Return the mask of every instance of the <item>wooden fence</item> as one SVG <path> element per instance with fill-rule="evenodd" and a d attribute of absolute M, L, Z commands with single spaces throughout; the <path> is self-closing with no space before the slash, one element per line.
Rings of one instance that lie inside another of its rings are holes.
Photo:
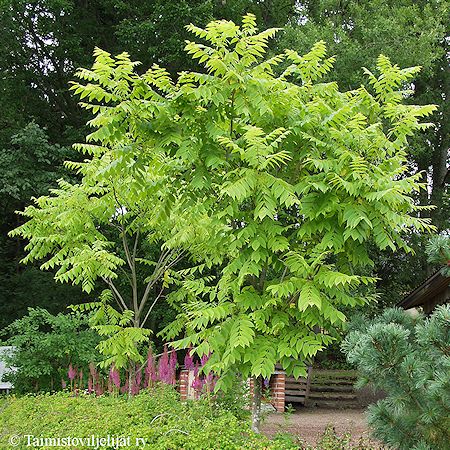
<path fill-rule="evenodd" d="M 328 370 L 314 369 L 310 368 L 308 372 L 307 378 L 301 378 L 297 380 L 292 377 L 286 377 L 285 392 L 285 400 L 286 404 L 292 403 L 301 404 L 308 406 L 312 406 L 336 408 L 349 408 L 358 406 L 358 397 L 354 387 L 356 380 L 356 371 L 348 370 Z"/>

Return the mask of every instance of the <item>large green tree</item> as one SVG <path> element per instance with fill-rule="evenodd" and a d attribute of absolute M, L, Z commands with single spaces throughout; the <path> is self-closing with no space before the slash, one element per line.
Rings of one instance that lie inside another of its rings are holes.
<path fill-rule="evenodd" d="M 439 208 L 422 214 L 432 215 L 434 223 L 441 229 L 448 228 L 449 207 L 447 166 L 448 140 L 448 47 L 446 24 L 448 4 L 439 0 L 427 1 L 398 0 L 365 2 L 328 0 L 296 2 L 289 0 L 224 0 L 166 2 L 160 0 L 134 1 L 98 0 L 89 2 L 72 0 L 6 0 L 0 3 L 0 27 L 3 37 L 0 52 L 0 93 L 3 105 L 0 135 L 0 161 L 2 173 L 11 169 L 1 155 L 15 155 L 13 173 L 19 173 L 23 179 L 39 178 L 48 182 L 35 185 L 43 188 L 37 195 L 45 193 L 45 186 L 53 181 L 53 168 L 37 165 L 22 164 L 23 157 L 38 159 L 38 154 L 22 155 L 22 147 L 11 143 L 13 135 L 27 133 L 28 124 L 33 120 L 47 132 L 50 143 L 68 146 L 83 137 L 87 116 L 76 104 L 76 99 L 67 92 L 68 83 L 77 67 L 89 65 L 95 44 L 115 54 L 126 50 L 146 67 L 155 61 L 168 68 L 173 77 L 180 69 L 194 68 L 197 64 L 183 53 L 183 41 L 188 35 L 183 25 L 192 21 L 202 25 L 212 18 L 236 19 L 249 10 L 266 26 L 288 25 L 277 48 L 292 48 L 301 53 L 307 51 L 314 42 L 324 38 L 331 53 L 338 56 L 332 79 L 345 89 L 358 87 L 363 80 L 362 65 L 374 70 L 377 56 L 382 52 L 402 66 L 421 65 L 423 69 L 413 84 L 414 92 L 409 101 L 415 103 L 433 103 L 439 106 L 435 129 L 417 135 L 408 157 L 411 173 L 424 169 L 430 188 L 420 194 L 422 203 L 435 203 Z M 32 268 L 18 268 L 18 262 L 22 256 L 22 244 L 8 239 L 5 234 L 18 223 L 13 211 L 28 202 L 29 195 L 23 190 L 23 195 L 15 206 L 2 193 L 2 253 L 0 260 L 3 275 L 1 286 L 0 307 L 6 320 L 14 310 L 8 306 L 14 303 L 18 314 L 26 310 L 27 300 L 21 289 L 25 282 L 41 293 L 35 301 L 47 304 L 53 300 L 44 293 L 57 292 L 44 287 L 52 280 L 41 276 Z M 380 305 L 397 301 L 427 273 L 424 239 L 418 235 L 411 236 L 409 244 L 418 252 L 413 264 L 409 255 L 399 252 L 394 257 L 384 253 L 374 255 L 375 273 L 383 277 L 378 287 L 387 295 L 382 295 Z M 62 300 L 79 293 L 60 287 L 58 294 Z M 16 178 L 13 183 L 8 189 L 15 189 Z M 59 152 L 59 162 L 65 157 Z"/>
<path fill-rule="evenodd" d="M 195 99 L 191 115 L 185 100 L 174 133 L 181 133 L 180 147 L 187 149 L 195 171 L 202 174 L 201 182 L 196 175 L 192 180 L 210 196 L 217 193 L 211 212 L 221 226 L 230 228 L 225 238 L 212 243 L 211 255 L 217 258 L 217 248 L 222 249 L 220 271 L 216 280 L 202 279 L 187 280 L 175 295 L 185 301 L 177 322 L 169 328 L 169 336 L 174 337 L 183 328 L 188 335 L 173 345 L 181 347 L 194 346 L 199 354 L 213 353 L 206 367 L 221 374 L 220 385 L 225 386 L 236 372 L 253 377 L 257 394 L 262 378 L 271 376 L 277 362 L 294 376 L 306 375 L 306 361 L 332 340 L 332 334 L 345 320 L 341 307 L 365 303 L 357 288 L 375 281 L 362 275 L 364 267 L 372 265 L 367 249 L 372 241 L 379 250 L 409 249 L 403 236 L 407 228 L 426 229 L 428 220 L 414 217 L 419 208 L 410 196 L 421 187 L 418 174 L 408 176 L 407 153 L 409 136 L 430 125 L 420 123 L 420 119 L 431 114 L 435 107 L 402 104 L 407 84 L 420 69 L 401 69 L 384 56 L 378 56 L 377 76 L 366 69 L 367 86 L 342 93 L 335 82 L 323 83 L 319 79 L 333 68 L 334 58 L 326 58 L 324 42 L 316 43 L 304 57 L 291 49 L 269 59 L 263 58 L 268 41 L 277 31 L 272 29 L 257 33 L 253 16 L 244 16 L 242 28 L 228 21 L 213 22 L 204 30 L 191 26 L 190 30 L 207 44 L 189 42 L 185 49 L 207 67 L 209 75 L 185 74 L 169 92 L 177 100 L 188 95 Z M 259 427 L 259 397 L 254 395 L 254 429 Z M 276 67 L 283 64 L 286 70 L 278 72 Z"/>
<path fill-rule="evenodd" d="M 72 85 L 85 107 L 96 115 L 89 123 L 95 129 L 78 148 L 91 156 L 85 162 L 68 164 L 83 176 L 81 184 L 62 183 L 51 195 L 37 199 L 23 214 L 30 219 L 13 233 L 29 239 L 27 260 L 48 258 L 42 268 L 58 267 L 57 279 L 81 284 L 86 291 L 92 290 L 95 278 L 102 277 L 121 304 L 123 298 L 113 284 L 120 268 L 127 262 L 131 271 L 129 301 L 135 313 L 135 326 L 140 326 L 140 304 L 134 284 L 138 236 L 162 242 L 161 252 L 182 248 L 197 265 L 178 274 L 165 267 L 168 278 L 180 285 L 171 300 L 182 303 L 180 315 L 166 333 L 173 338 L 185 329 L 187 336 L 173 344 L 178 347 L 193 345 L 200 356 L 213 351 L 206 367 L 221 375 L 219 385 L 226 387 L 236 372 L 254 377 L 256 394 L 262 378 L 270 376 L 277 362 L 296 377 L 305 374 L 307 360 L 329 343 L 345 321 L 342 306 L 363 304 L 367 299 L 356 290 L 375 281 L 361 272 L 372 263 L 367 247 L 371 241 L 380 249 L 410 249 L 404 239 L 406 229 L 426 230 L 430 220 L 414 217 L 422 208 L 416 205 L 410 195 L 422 187 L 419 174 L 407 175 L 407 137 L 430 125 L 419 120 L 435 111 L 435 106 L 402 105 L 406 87 L 419 68 L 401 69 L 384 56 L 379 56 L 376 75 L 367 70 L 368 86 L 342 93 L 335 82 L 320 82 L 320 78 L 332 70 L 334 58 L 326 58 L 325 44 L 318 41 L 304 57 L 291 50 L 267 59 L 264 55 L 275 28 L 258 33 L 254 14 L 244 16 L 242 28 L 227 20 L 208 23 L 207 28 L 188 27 L 202 42 L 188 42 L 185 50 L 203 65 L 206 73 L 184 71 L 174 83 L 168 71 L 155 65 L 139 76 L 127 53 L 114 57 L 98 49 L 92 70 L 81 69 L 78 75 L 84 82 Z M 125 257 L 113 245 L 104 229 L 116 225 Z M 254 429 L 259 427 L 260 396 L 254 395 Z M 216 275 L 202 276 L 205 267 L 216 268 Z"/>

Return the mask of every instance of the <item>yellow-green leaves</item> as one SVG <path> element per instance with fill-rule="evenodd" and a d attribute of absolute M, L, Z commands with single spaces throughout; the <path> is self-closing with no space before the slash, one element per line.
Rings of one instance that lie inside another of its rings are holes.
<path fill-rule="evenodd" d="M 308 306 L 316 306 L 320 311 L 322 304 L 322 300 L 320 292 L 314 284 L 308 281 L 303 287 L 300 292 L 298 302 L 298 307 L 300 311 L 304 311 Z"/>
<path fill-rule="evenodd" d="M 246 316 L 242 315 L 243 316 L 237 316 L 234 320 L 233 325 L 230 332 L 230 347 L 248 347 L 252 342 L 255 335 L 253 329 L 254 325 Z"/>
<path fill-rule="evenodd" d="M 258 34 L 253 16 L 244 17 L 242 27 L 226 21 L 215 22 L 203 30 L 190 26 L 190 30 L 208 44 L 188 42 L 187 50 L 208 68 L 209 76 L 197 80 L 184 74 L 183 81 L 190 79 L 189 92 L 202 104 L 188 124 L 198 130 L 195 139 L 198 161 L 193 164 L 211 181 L 209 194 L 218 197 L 210 212 L 228 226 L 229 244 L 223 248 L 218 280 L 196 296 L 206 299 L 212 286 L 217 286 L 217 297 L 235 306 L 226 318 L 219 309 L 212 317 L 211 309 L 199 304 L 196 314 L 201 317 L 204 310 L 205 326 L 192 342 L 214 342 L 210 367 L 226 374 L 235 369 L 246 375 L 266 375 L 277 362 L 296 376 L 305 374 L 305 362 L 333 339 L 314 330 L 339 328 L 347 319 L 340 309 L 344 305 L 361 305 L 372 297 L 363 288 L 376 280 L 358 274 L 359 268 L 372 264 L 366 248 L 371 241 L 381 248 L 403 246 L 401 235 L 407 225 L 427 229 L 427 221 L 408 215 L 416 210 L 410 194 L 420 187 L 417 178 L 406 176 L 404 146 L 406 137 L 422 126 L 418 121 L 434 108 L 400 105 L 397 91 L 417 70 L 400 69 L 384 57 L 379 58 L 379 76 L 369 74 L 374 96 L 366 88 L 340 93 L 336 83 L 319 83 L 320 77 L 332 70 L 334 58 L 326 58 L 326 44 L 320 41 L 304 56 L 290 50 L 269 59 L 264 59 L 265 46 L 274 29 Z M 224 240 L 205 244 L 205 254 L 218 248 Z M 289 64 L 279 77 L 274 68 L 285 61 Z M 187 329 L 201 320 L 197 318 L 187 323 Z"/>

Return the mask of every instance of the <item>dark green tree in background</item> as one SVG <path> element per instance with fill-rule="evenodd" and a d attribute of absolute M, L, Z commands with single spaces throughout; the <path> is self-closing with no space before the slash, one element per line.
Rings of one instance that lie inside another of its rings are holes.
<path fill-rule="evenodd" d="M 73 303 L 79 303 L 83 298 L 79 289 L 54 283 L 52 274 L 43 272 L 34 267 L 25 269 L 19 262 L 25 244 L 24 240 L 7 238 L 7 234 L 13 226 L 19 224 L 20 216 L 14 215 L 14 211 L 23 209 L 32 196 L 37 196 L 54 186 L 57 179 L 67 175 L 61 163 L 72 152 L 58 144 L 51 144 L 45 131 L 37 123 L 31 122 L 11 137 L 9 144 L 0 148 L 0 218 L 0 329 L 16 318 L 25 315 L 29 306 L 45 306 L 48 310 L 56 313 L 62 310 L 64 306 Z"/>

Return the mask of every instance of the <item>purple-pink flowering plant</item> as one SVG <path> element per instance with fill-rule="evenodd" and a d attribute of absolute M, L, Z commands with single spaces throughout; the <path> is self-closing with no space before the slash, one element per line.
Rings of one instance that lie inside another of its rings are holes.
<path fill-rule="evenodd" d="M 166 345 L 165 344 L 164 349 L 164 350 L 159 362 L 158 368 L 158 372 L 159 380 L 167 384 L 170 384 L 171 380 L 171 372 L 169 356 L 168 350 Z"/>
<path fill-rule="evenodd" d="M 144 386 L 145 388 L 149 387 L 152 383 L 156 381 L 157 377 L 156 369 L 151 346 L 150 345 L 147 356 L 147 361 L 145 369 Z"/>
<path fill-rule="evenodd" d="M 193 358 L 191 354 L 191 348 L 189 348 L 184 359 L 184 365 L 187 370 L 191 370 L 194 369 L 194 363 Z"/>
<path fill-rule="evenodd" d="M 129 389 L 129 384 L 128 377 L 126 377 L 126 379 L 125 384 L 120 388 L 120 392 L 123 393 L 121 394 L 128 393 Z"/>
<path fill-rule="evenodd" d="M 89 376 L 88 379 L 88 392 L 90 395 L 93 391 L 94 393 L 94 389 L 93 387 L 94 385 L 92 376 Z"/>
<path fill-rule="evenodd" d="M 96 396 L 100 396 L 104 394 L 103 382 L 99 380 L 95 385 L 95 392 Z"/>
<path fill-rule="evenodd" d="M 116 388 L 120 389 L 120 384 L 121 386 L 120 379 L 120 374 L 119 372 L 113 364 L 110 369 L 109 376 L 110 379 Z"/>
<path fill-rule="evenodd" d="M 207 354 L 202 355 L 201 360 L 201 365 L 202 367 L 205 366 L 209 359 L 211 355 L 211 353 Z"/>
<path fill-rule="evenodd" d="M 171 356 L 170 354 L 169 369 L 169 383 L 173 385 L 177 384 L 176 383 L 176 376 L 177 360 L 177 356 L 175 351 L 172 351 Z"/>
<path fill-rule="evenodd" d="M 90 375 L 91 375 L 93 380 L 97 380 L 99 375 L 95 366 L 94 363 L 91 362 L 89 365 L 89 369 Z"/>
<path fill-rule="evenodd" d="M 77 370 L 70 364 L 69 366 L 68 373 L 68 377 L 70 381 L 73 381 L 75 378 L 77 374 Z"/>

